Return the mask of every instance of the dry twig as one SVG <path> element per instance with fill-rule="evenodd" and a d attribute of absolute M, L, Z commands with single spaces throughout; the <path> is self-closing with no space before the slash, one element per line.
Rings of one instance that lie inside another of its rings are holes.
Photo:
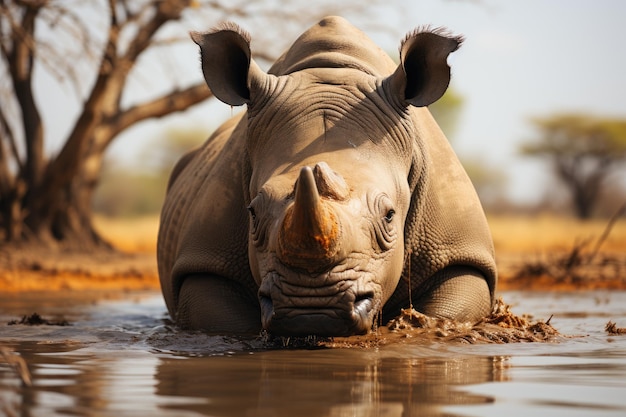
<path fill-rule="evenodd" d="M 555 284 L 581 284 L 602 281 L 606 282 L 622 278 L 626 270 L 626 260 L 620 257 L 601 253 L 600 250 L 618 219 L 626 212 L 626 202 L 611 217 L 602 233 L 594 242 L 590 239 L 584 240 L 577 240 L 569 251 L 562 255 L 542 257 L 548 259 L 540 259 L 526 262 L 520 267 L 515 275 L 515 279 L 519 280 L 549 277 L 553 279 Z M 589 245 L 593 243 L 592 249 L 588 250 Z"/>
<path fill-rule="evenodd" d="M 32 386 L 32 381 L 31 377 L 26 361 L 22 357 L 18 355 L 10 349 L 2 346 L 0 346 L 0 357 L 2 357 L 7 364 L 11 366 L 19 377 L 22 382 L 23 386 Z"/>
<path fill-rule="evenodd" d="M 621 335 L 626 334 L 626 328 L 621 328 L 617 327 L 616 323 L 610 321 L 606 324 L 605 329 L 605 331 L 610 335 Z"/>

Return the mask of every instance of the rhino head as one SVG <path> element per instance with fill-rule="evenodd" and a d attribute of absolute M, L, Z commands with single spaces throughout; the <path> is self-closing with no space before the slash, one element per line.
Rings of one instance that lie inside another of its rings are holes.
<path fill-rule="evenodd" d="M 358 42 L 331 39 L 321 48 L 300 39 L 301 48 L 292 48 L 267 74 L 252 60 L 249 36 L 232 23 L 208 33 L 192 33 L 193 40 L 200 46 L 203 73 L 207 83 L 217 98 L 232 106 L 247 104 L 247 113 L 240 128 L 245 130 L 247 152 L 242 157 L 249 216 L 248 254 L 251 272 L 259 288 L 262 326 L 273 334 L 298 335 L 348 335 L 368 332 L 401 277 L 406 257 L 404 232 L 415 186 L 425 168 L 419 149 L 419 129 L 414 125 L 411 107 L 427 106 L 441 97 L 448 86 L 450 77 L 447 56 L 458 48 L 462 39 L 431 30 L 417 31 L 407 36 L 401 47 L 401 63 L 397 66 L 389 61 L 377 62 L 365 57 L 369 52 L 359 50 Z M 339 23 L 328 20 L 320 22 L 321 26 Z"/>

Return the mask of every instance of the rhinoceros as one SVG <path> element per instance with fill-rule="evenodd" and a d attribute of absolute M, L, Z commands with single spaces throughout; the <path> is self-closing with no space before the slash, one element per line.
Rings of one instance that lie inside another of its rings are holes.
<path fill-rule="evenodd" d="M 216 98 L 231 106 L 247 105 L 247 109 L 221 125 L 202 146 L 183 156 L 172 171 L 161 216 L 157 255 L 161 286 L 170 315 L 180 327 L 220 334 L 248 334 L 264 330 L 275 335 L 343 336 L 366 333 L 378 323 L 384 323 L 411 305 L 423 314 L 476 323 L 491 311 L 496 283 L 493 243 L 481 204 L 466 173 L 427 108 L 444 94 L 451 78 L 447 58 L 464 40 L 440 28 L 421 27 L 408 34 L 401 44 L 399 64 L 344 18 L 326 17 L 301 35 L 266 73 L 251 58 L 250 35 L 232 22 L 205 33 L 191 32 L 191 37 L 200 47 L 202 72 Z"/>

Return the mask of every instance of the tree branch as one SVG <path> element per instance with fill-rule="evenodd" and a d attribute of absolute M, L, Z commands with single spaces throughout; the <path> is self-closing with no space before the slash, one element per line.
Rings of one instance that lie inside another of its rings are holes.
<path fill-rule="evenodd" d="M 20 158 L 16 143 L 15 136 L 11 127 L 7 120 L 3 110 L 0 107 L 0 137 L 6 138 L 14 160 L 18 167 L 19 173 L 23 172 L 24 168 L 23 164 Z M 8 160 L 8 156 L 4 155 L 2 159 Z M 1 133 L 4 132 L 4 134 Z"/>
<path fill-rule="evenodd" d="M 61 82 L 68 80 L 79 98 L 84 87 L 80 83 L 85 79 L 80 75 L 84 70 L 84 63 L 97 63 L 98 56 L 101 46 L 92 34 L 92 27 L 85 17 L 80 15 L 80 8 L 78 11 L 60 2 L 51 2 L 41 13 L 39 18 L 40 22 L 61 36 L 54 36 L 51 42 L 46 39 L 37 39 L 37 58 L 56 79 Z M 81 65 L 76 65 L 79 60 Z M 76 45 L 81 45 L 77 49 Z"/>
<path fill-rule="evenodd" d="M 153 41 L 153 37 L 158 30 L 167 22 L 173 20 L 178 20 L 181 16 L 183 10 L 190 5 L 190 0 L 164 0 L 166 1 L 157 2 L 153 4 L 155 11 L 154 15 L 143 25 L 138 28 L 138 32 L 129 45 L 126 52 L 121 59 L 125 62 L 130 63 L 134 63 L 138 57 L 144 50 L 150 46 Z"/>
<path fill-rule="evenodd" d="M 119 34 L 119 27 L 115 11 L 115 0 L 109 0 L 110 16 L 110 24 L 107 39 L 100 63 L 97 78 L 81 113 L 61 151 L 53 161 L 48 165 L 47 174 L 39 191 L 40 195 L 38 200 L 42 202 L 52 201 L 49 196 L 56 193 L 69 182 L 79 171 L 83 158 L 84 150 L 96 127 L 102 120 L 102 103 L 107 95 L 114 94 L 109 87 L 110 81 L 114 74 L 114 70 L 117 58 L 117 46 Z"/>
<path fill-rule="evenodd" d="M 12 188 L 12 176 L 9 167 L 9 157 L 6 151 L 4 138 L 7 138 L 11 148 L 14 148 L 14 139 L 10 127 L 6 121 L 2 108 L 0 108 L 0 200 L 6 200 Z M 16 149 L 12 149 L 13 154 Z M 0 202 L 0 210 L 2 205 Z M 17 162 L 19 163 L 19 158 Z"/>
<path fill-rule="evenodd" d="M 33 95 L 32 84 L 33 65 L 35 52 L 34 35 L 36 22 L 40 9 L 45 5 L 45 1 L 34 1 L 30 2 L 23 2 L 22 6 L 23 10 L 21 21 L 17 23 L 12 17 L 9 10 L 6 15 L 11 24 L 11 34 L 13 43 L 8 55 L 9 71 L 16 99 L 21 111 L 23 129 L 26 145 L 26 160 L 23 174 L 26 181 L 32 186 L 36 186 L 40 181 L 43 174 L 44 161 L 43 146 L 43 129 L 41 117 Z"/>
<path fill-rule="evenodd" d="M 122 24 L 118 18 L 117 0 L 109 0 L 110 26 L 96 81 L 79 117 L 62 150 L 48 168 L 48 174 L 40 191 L 46 195 L 57 192 L 79 172 L 88 143 L 94 139 L 94 133 L 97 128 L 102 127 L 103 119 L 119 113 L 121 94 L 128 74 L 139 54 L 149 46 L 152 37 L 161 26 L 170 19 L 178 19 L 182 11 L 188 4 L 190 0 L 168 0 L 150 3 L 155 9 L 155 14 L 147 23 L 139 27 L 123 57 L 119 55 L 119 41 Z M 159 110 L 149 111 L 147 115 L 135 108 L 131 114 L 137 114 L 135 121 L 154 116 L 150 114 L 158 114 Z M 129 126 L 126 116 L 117 129 L 120 131 Z M 114 136 L 105 135 L 108 143 Z M 49 201 L 42 195 L 41 201 Z"/>
<path fill-rule="evenodd" d="M 109 137 L 107 141 L 107 145 L 121 132 L 135 123 L 151 118 L 156 118 L 165 116 L 172 113 L 184 110 L 193 105 L 201 102 L 213 96 L 212 92 L 208 88 L 204 82 L 202 82 L 182 90 L 178 90 L 171 92 L 166 95 L 149 102 L 134 106 L 116 115 L 107 121 L 106 125 L 110 128 Z"/>

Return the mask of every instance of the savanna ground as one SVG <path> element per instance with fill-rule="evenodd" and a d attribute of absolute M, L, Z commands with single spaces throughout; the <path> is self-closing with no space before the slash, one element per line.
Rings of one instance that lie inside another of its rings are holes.
<path fill-rule="evenodd" d="M 626 289 L 626 219 L 598 220 L 582 222 L 573 219 L 545 215 L 536 217 L 489 216 L 496 251 L 499 274 L 498 291 L 517 290 L 564 291 L 602 289 Z M 119 250 L 80 254 L 67 254 L 41 249 L 3 249 L 0 253 L 0 292 L 13 293 L 36 291 L 43 295 L 55 291 L 71 291 L 77 294 L 87 290 L 93 295 L 94 291 L 104 297 L 122 292 L 136 290 L 158 290 L 159 286 L 155 257 L 158 216 L 131 219 L 109 219 L 100 217 L 96 219 L 96 228 Z M 426 317 L 412 309 L 403 310 L 401 315 L 376 331 L 363 336 L 319 340 L 315 338 L 274 338 L 267 334 L 266 345 L 287 348 L 304 346 L 365 347 L 384 344 L 419 335 L 436 339 L 466 342 L 505 343 L 523 341 L 547 341 L 559 335 L 559 331 L 550 325 L 550 318 L 536 321 L 529 315 L 517 316 L 502 299 L 498 298 L 491 315 L 476 325 Z M 613 333 L 626 332 L 622 327 Z"/>
<path fill-rule="evenodd" d="M 572 218 L 545 215 L 541 216 L 488 216 L 494 240 L 499 271 L 499 290 L 528 289 L 547 290 L 626 289 L 626 221 L 622 218 L 611 224 L 607 234 L 608 219 L 601 219 L 582 222 Z M 23 250 L 2 248 L 0 252 L 0 291 L 111 290 L 155 289 L 159 287 L 155 256 L 158 216 L 129 219 L 96 218 L 96 228 L 120 251 L 91 254 L 67 254 L 38 249 Z"/>

